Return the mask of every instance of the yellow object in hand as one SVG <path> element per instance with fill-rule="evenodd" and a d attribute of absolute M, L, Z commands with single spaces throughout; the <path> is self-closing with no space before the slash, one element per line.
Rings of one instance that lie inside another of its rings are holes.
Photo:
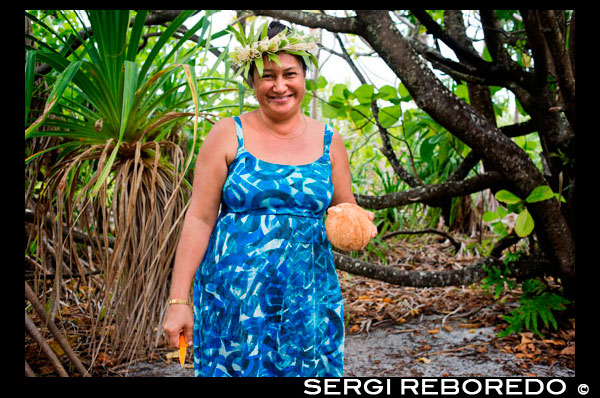
<path fill-rule="evenodd" d="M 183 334 L 180 334 L 179 339 L 179 360 L 182 367 L 184 367 L 186 349 L 188 345 L 185 338 Z"/>

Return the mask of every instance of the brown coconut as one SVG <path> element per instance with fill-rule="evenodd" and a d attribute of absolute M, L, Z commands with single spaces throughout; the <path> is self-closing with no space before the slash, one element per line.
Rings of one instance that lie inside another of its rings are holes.
<path fill-rule="evenodd" d="M 362 250 L 368 243 L 371 237 L 372 227 L 372 223 L 367 212 L 358 205 L 350 203 L 342 203 L 328 209 L 325 223 L 326 233 L 332 245 L 339 249 L 346 251 Z"/>

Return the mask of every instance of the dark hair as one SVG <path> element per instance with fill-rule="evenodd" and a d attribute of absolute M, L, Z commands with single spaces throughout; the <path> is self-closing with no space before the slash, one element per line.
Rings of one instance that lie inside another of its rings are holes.
<path fill-rule="evenodd" d="M 270 39 L 274 37 L 285 29 L 291 30 L 290 28 L 276 20 L 270 22 L 267 32 L 267 37 Z M 256 67 L 254 62 L 251 62 L 249 69 L 248 76 L 248 80 L 251 87 L 253 86 L 253 81 L 254 71 Z M 294 55 L 298 60 L 305 74 L 308 67 L 304 61 L 303 57 L 296 55 Z"/>

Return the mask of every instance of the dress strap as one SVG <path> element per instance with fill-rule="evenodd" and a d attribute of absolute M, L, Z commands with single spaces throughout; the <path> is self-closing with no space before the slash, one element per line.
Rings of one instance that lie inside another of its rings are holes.
<path fill-rule="evenodd" d="M 236 132 L 238 143 L 238 148 L 242 148 L 243 146 L 243 130 L 241 120 L 238 116 L 234 116 L 234 119 L 236 128 Z"/>
<path fill-rule="evenodd" d="M 333 133 L 333 131 L 330 125 L 328 124 L 325 125 L 324 140 L 324 154 L 329 154 L 329 150 L 332 139 Z"/>

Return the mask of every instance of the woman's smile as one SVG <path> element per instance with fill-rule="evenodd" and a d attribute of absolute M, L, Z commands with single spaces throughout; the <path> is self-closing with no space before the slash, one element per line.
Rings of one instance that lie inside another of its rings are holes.
<path fill-rule="evenodd" d="M 271 95 L 267 96 L 272 102 L 279 103 L 285 103 L 294 96 L 294 94 L 290 94 L 288 95 L 280 95 L 274 96 L 276 95 Z"/>

